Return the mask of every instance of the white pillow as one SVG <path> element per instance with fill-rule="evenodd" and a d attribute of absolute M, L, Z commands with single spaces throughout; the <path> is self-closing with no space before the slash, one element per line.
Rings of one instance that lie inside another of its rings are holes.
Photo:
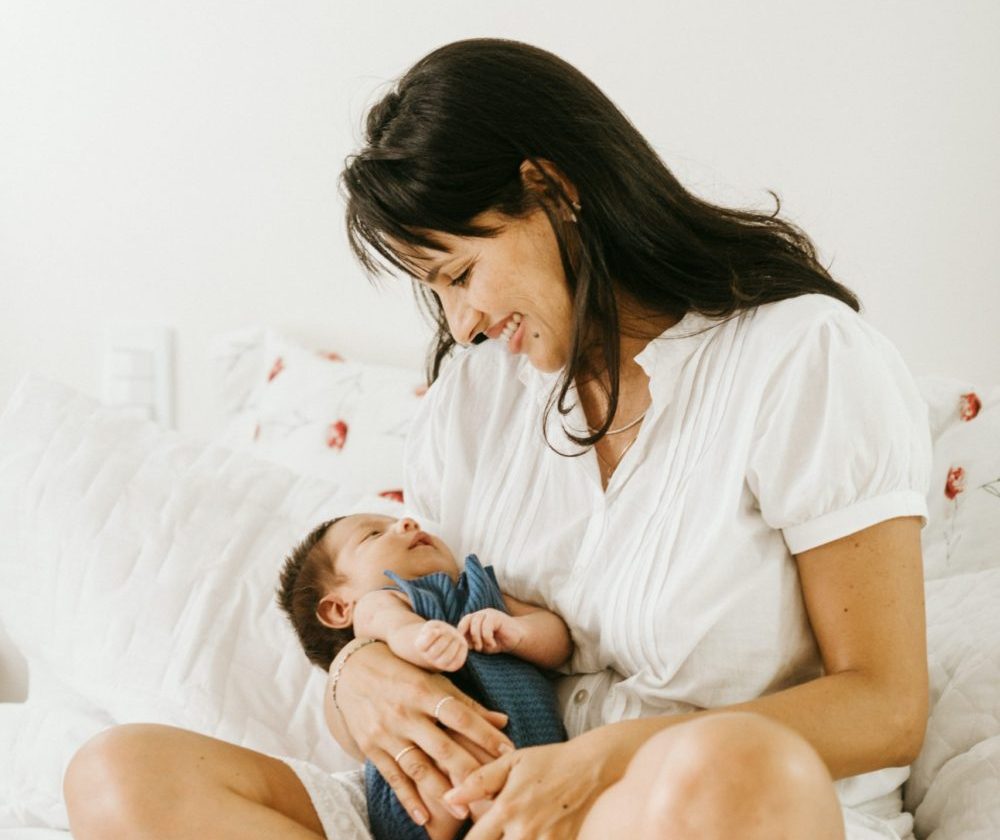
<path fill-rule="evenodd" d="M 63 752 L 20 750 L 19 774 L 37 788 L 33 814 L 58 814 L 62 765 L 95 722 L 155 721 L 186 727 L 266 752 L 304 758 L 332 771 L 355 766 L 327 733 L 322 716 L 323 672 L 309 664 L 274 596 L 280 565 L 291 547 L 320 520 L 352 510 L 377 510 L 399 516 L 399 503 L 346 490 L 219 446 L 206 446 L 144 421 L 123 418 L 66 387 L 30 376 L 18 386 L 0 420 L 0 616 L 29 665 L 29 704 L 39 731 L 64 733 Z M 78 697 L 80 709 L 68 709 L 61 719 L 47 711 Z"/>
<path fill-rule="evenodd" d="M 213 362 L 219 382 L 216 387 L 223 412 L 229 417 L 221 441 L 302 473 L 328 479 L 347 489 L 401 499 L 403 482 L 403 448 L 406 436 L 425 389 L 423 374 L 418 370 L 348 361 L 332 351 L 315 352 L 304 348 L 270 331 L 251 328 L 216 339 L 213 348 Z"/>
<path fill-rule="evenodd" d="M 115 722 L 74 693 L 54 683 L 39 691 L 26 703 L 0 704 L 0 754 L 4 757 L 0 767 L 0 828 L 27 827 L 67 827 L 68 820 L 61 794 L 61 781 L 66 767 L 79 745 Z"/>
<path fill-rule="evenodd" d="M 928 497 L 929 519 L 922 535 L 926 578 L 930 580 L 1000 566 L 1000 386 L 978 387 L 958 380 L 924 377 L 917 380 L 929 408 L 933 439 L 933 466 Z"/>
<path fill-rule="evenodd" d="M 906 807 L 915 813 L 917 835 L 950 838 L 995 835 L 988 830 L 1000 826 L 1000 801 L 988 794 L 997 789 L 996 762 L 1000 718 L 1000 556 L 1000 387 L 977 387 L 959 380 L 923 377 L 916 380 L 929 407 L 934 459 L 928 501 L 929 519 L 922 533 L 925 572 L 930 680 L 930 713 L 924 745 L 904 789 Z"/>

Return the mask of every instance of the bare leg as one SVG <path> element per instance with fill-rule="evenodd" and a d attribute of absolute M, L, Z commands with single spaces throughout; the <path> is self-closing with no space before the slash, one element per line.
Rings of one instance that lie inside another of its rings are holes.
<path fill-rule="evenodd" d="M 150 724 L 119 726 L 93 738 L 75 755 L 66 772 L 64 789 L 73 836 L 79 840 L 185 840 L 210 837 L 214 840 L 260 840 L 279 837 L 289 840 L 318 840 L 326 836 L 308 794 L 293 771 L 277 759 L 182 729 Z"/>
<path fill-rule="evenodd" d="M 830 775 L 815 750 L 794 731 L 760 715 L 738 712 L 703 717 L 671 728 L 650 739 L 634 757 L 622 779 L 604 792 L 591 808 L 577 840 L 597 840 L 620 835 L 657 839 L 696 837 L 700 840 L 797 840 L 844 840 L 843 818 Z"/>

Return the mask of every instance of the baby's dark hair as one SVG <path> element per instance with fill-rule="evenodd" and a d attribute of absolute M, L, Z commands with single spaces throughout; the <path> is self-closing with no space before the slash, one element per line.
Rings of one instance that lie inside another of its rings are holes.
<path fill-rule="evenodd" d="M 277 591 L 277 601 L 287 615 L 310 661 L 325 671 L 329 670 L 332 661 L 343 647 L 355 637 L 352 627 L 337 629 L 328 627 L 319 620 L 317 613 L 320 602 L 336 579 L 334 560 L 323 547 L 322 540 L 328 529 L 345 517 L 338 517 L 322 523 L 314 528 L 292 551 L 285 559 L 280 576 L 280 585 Z"/>

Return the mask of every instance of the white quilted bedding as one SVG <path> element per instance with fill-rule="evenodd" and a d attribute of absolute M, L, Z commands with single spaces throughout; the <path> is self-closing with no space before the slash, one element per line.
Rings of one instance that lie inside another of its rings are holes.
<path fill-rule="evenodd" d="M 906 808 L 915 812 L 917 836 L 931 840 L 997 840 L 1000 836 L 1000 561 L 996 568 L 927 581 L 928 640 L 931 672 L 931 711 L 925 744 L 906 787 Z"/>
<path fill-rule="evenodd" d="M 306 663 L 271 599 L 276 567 L 293 538 L 318 517 L 360 502 L 315 479 L 305 479 L 246 455 L 196 443 L 144 423 L 115 418 L 91 400 L 58 385 L 31 378 L 23 384 L 0 419 L 0 616 L 29 661 L 32 688 L 26 705 L 0 704 L 0 840 L 67 839 L 65 812 L 60 799 L 61 772 L 80 741 L 112 722 L 162 719 L 265 750 L 299 756 L 334 767 L 347 766 L 324 734 L 317 697 L 323 681 Z M 987 518 L 962 524 L 966 547 L 976 547 L 975 562 L 962 566 L 954 532 L 928 524 L 924 540 L 950 539 L 948 550 L 925 543 L 925 555 L 937 559 L 926 588 L 933 703 L 925 746 L 906 788 L 906 808 L 915 812 L 917 838 L 932 840 L 997 840 L 1000 836 L 1000 531 L 1000 497 L 978 500 Z M 939 468 L 947 474 L 955 454 L 948 453 Z M 992 540 L 992 552 L 982 550 L 983 539 Z"/>

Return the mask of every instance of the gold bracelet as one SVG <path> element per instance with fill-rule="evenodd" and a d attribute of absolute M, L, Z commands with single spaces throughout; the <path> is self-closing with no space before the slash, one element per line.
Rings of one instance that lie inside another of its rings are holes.
<path fill-rule="evenodd" d="M 370 644 L 380 641 L 379 639 L 371 638 L 360 640 L 355 639 L 353 643 L 356 643 L 354 648 L 348 651 L 335 668 L 331 676 L 331 692 L 335 707 L 339 713 L 340 709 L 337 701 L 336 690 L 341 673 L 344 666 L 351 656 L 361 649 Z"/>

